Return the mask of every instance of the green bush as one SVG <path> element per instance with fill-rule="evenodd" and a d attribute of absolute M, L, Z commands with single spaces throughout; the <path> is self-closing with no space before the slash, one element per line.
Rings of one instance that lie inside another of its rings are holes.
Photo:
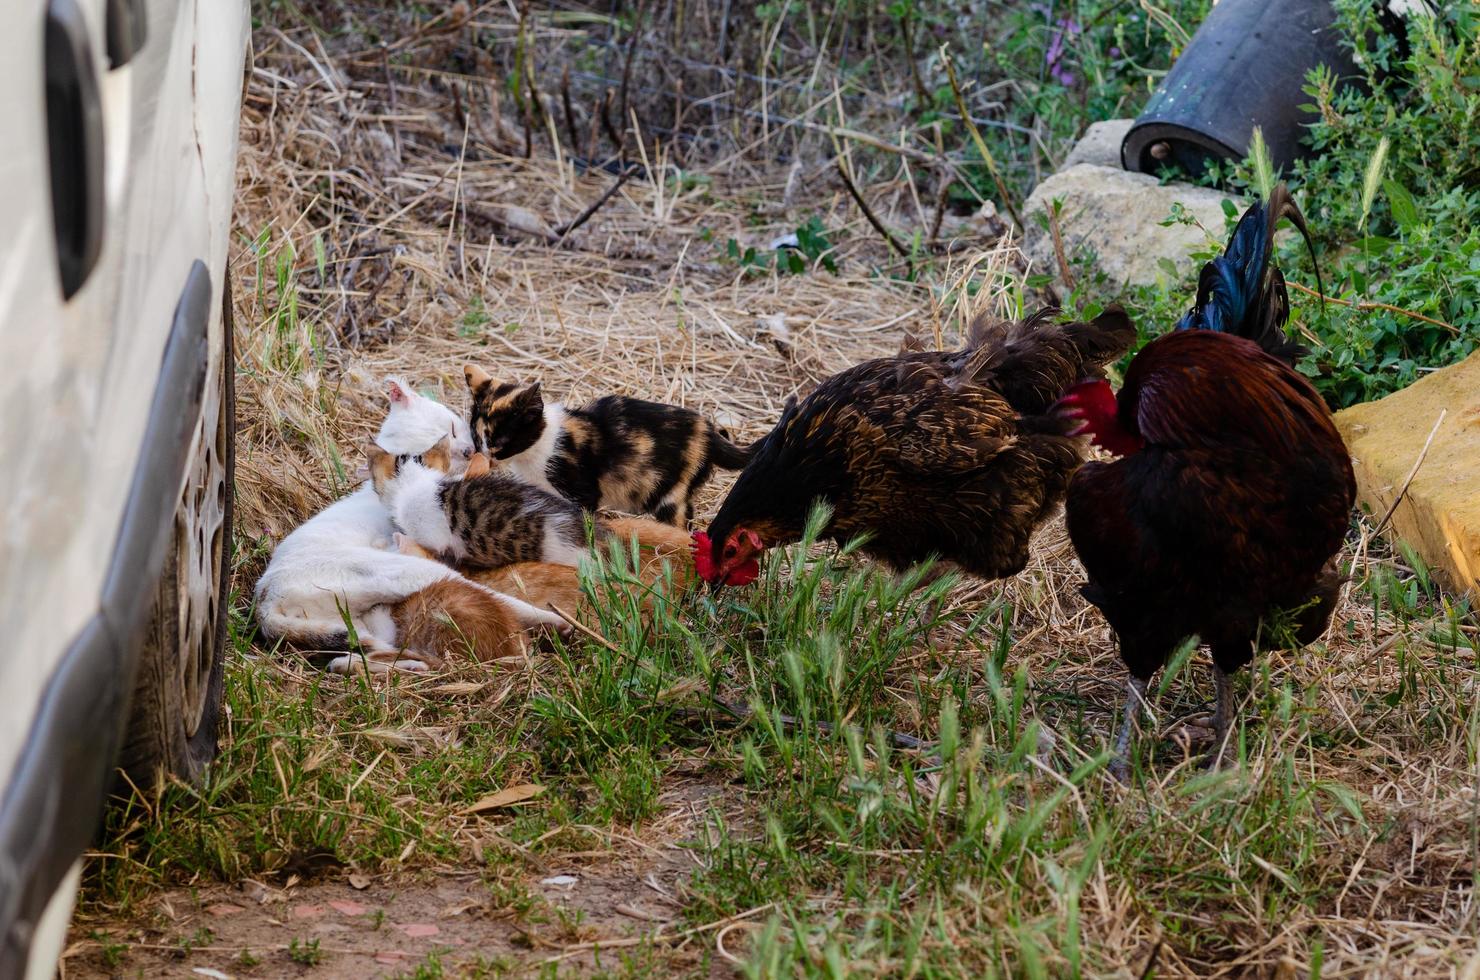
<path fill-rule="evenodd" d="M 1311 72 L 1304 89 L 1316 118 L 1304 141 L 1315 155 L 1297 162 L 1284 177 L 1294 189 L 1321 249 L 1321 272 L 1331 303 L 1296 294 L 1291 298 L 1312 354 L 1299 366 L 1333 406 L 1340 407 L 1376 398 L 1409 385 L 1424 373 L 1460 361 L 1480 343 L 1480 234 L 1474 218 L 1480 206 L 1480 56 L 1475 9 L 1455 4 L 1444 19 L 1414 18 L 1404 39 L 1380 27 L 1369 0 L 1337 0 L 1340 25 L 1363 76 L 1361 86 L 1340 85 L 1327 69 Z M 1136 290 L 1130 303 L 1150 324 L 1164 323 L 1190 295 L 1191 281 L 1178 299 L 1167 300 L 1156 290 Z M 1292 237 L 1281 248 L 1279 264 L 1296 282 L 1315 285 L 1303 243 Z M 1253 160 L 1236 167 L 1212 167 L 1204 181 L 1254 194 Z"/>
<path fill-rule="evenodd" d="M 1361 0 L 1340 0 L 1337 7 L 1368 91 L 1336 87 L 1328 72 L 1313 72 L 1306 90 L 1319 117 L 1307 139 L 1317 156 L 1297 164 L 1291 177 L 1301 187 L 1313 228 L 1325 243 L 1328 286 L 1346 301 L 1395 307 L 1452 325 L 1452 329 L 1383 308 L 1328 307 L 1327 316 L 1311 318 L 1322 345 L 1302 367 L 1335 405 L 1348 405 L 1404 387 L 1426 370 L 1456 362 L 1474 350 L 1480 337 L 1480 237 L 1475 217 L 1480 205 L 1480 43 L 1476 37 L 1477 11 L 1470 5 L 1452 5 L 1446 19 L 1416 18 L 1410 23 L 1406 56 L 1397 39 L 1378 28 L 1371 4 Z M 1366 179 L 1384 135 L 1389 147 L 1371 182 Z"/>

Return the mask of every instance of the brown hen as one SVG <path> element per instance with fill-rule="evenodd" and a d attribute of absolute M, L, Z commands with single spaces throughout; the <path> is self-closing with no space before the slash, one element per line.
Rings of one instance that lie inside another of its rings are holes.
<path fill-rule="evenodd" d="M 799 404 L 790 399 L 777 425 L 759 443 L 708 531 L 709 552 L 698 565 L 712 585 L 722 583 L 764 549 L 799 539 L 814 503 L 822 501 L 832 509 L 823 535 L 840 542 L 868 533 L 863 551 L 900 571 L 931 556 L 989 580 L 1014 574 L 1026 565 L 1031 532 L 1055 509 L 1083 455 L 1081 442 L 1070 435 L 1076 424 L 1049 410 L 1076 380 L 1093 375 L 1128 349 L 1136 332 L 1123 310 L 1113 306 L 1090 323 L 1053 324 L 1054 309 L 1017 322 L 978 321 L 962 351 L 912 352 L 861 363 L 826 380 Z"/>

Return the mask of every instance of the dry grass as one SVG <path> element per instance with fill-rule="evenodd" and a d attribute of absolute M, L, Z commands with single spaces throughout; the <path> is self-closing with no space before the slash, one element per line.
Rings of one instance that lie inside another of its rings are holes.
<path fill-rule="evenodd" d="M 737 950 L 792 970 L 823 971 L 833 929 L 844 937 L 838 960 L 852 972 L 903 972 L 894 947 L 878 938 L 879 921 L 916 928 L 939 973 L 1063 974 L 1229 976 L 1475 976 L 1477 813 L 1476 619 L 1435 591 L 1419 568 L 1354 532 L 1350 586 L 1325 643 L 1260 659 L 1245 688 L 1245 763 L 1228 779 L 1198 777 L 1171 746 L 1211 693 L 1200 666 L 1184 669 L 1154 700 L 1163 747 L 1144 784 L 1131 791 L 1079 766 L 1101 750 L 1119 707 L 1124 674 L 1107 627 L 1076 591 L 1083 578 L 1060 521 L 1040 532 L 1029 569 L 1009 582 L 959 584 L 947 608 L 958 635 L 980 610 L 996 608 L 1010 645 L 1004 682 L 992 681 L 992 638 L 985 627 L 945 657 L 918 645 L 886 667 L 867 716 L 934 739 L 953 684 L 991 751 L 1012 754 L 1000 714 L 1018 668 L 1026 669 L 1022 716 L 1039 727 L 1023 772 L 980 776 L 1001 799 L 1003 828 L 1068 786 L 1041 843 L 1025 844 L 1012 875 L 911 863 L 960 830 L 957 823 L 851 845 L 864 875 L 888 883 L 867 902 L 821 872 L 795 879 L 790 919 L 728 931 L 717 955 L 709 931 L 647 962 L 655 969 L 714 970 Z M 1020 259 L 1005 245 L 910 284 L 874 275 L 890 254 L 840 192 L 784 208 L 785 174 L 769 183 L 718 171 L 693 184 L 660 157 L 559 246 L 552 233 L 611 185 L 610 174 L 580 175 L 556 159 L 511 156 L 495 112 L 464 84 L 453 110 L 448 87 L 464 83 L 431 71 L 398 80 L 393 99 L 378 65 L 329 51 L 310 34 L 261 30 L 244 113 L 238 202 L 239 588 L 246 594 L 274 541 L 349 484 L 359 447 L 381 418 L 380 377 L 396 372 L 461 408 L 461 364 L 470 360 L 574 399 L 612 390 L 694 406 L 748 438 L 765 432 L 785 398 L 841 367 L 897 348 L 906 328 L 948 344 L 959 331 L 958 302 L 1010 304 L 1022 297 Z M 247 662 L 234 669 L 291 697 L 318 697 L 307 726 L 323 747 L 310 770 L 344 758 L 350 771 L 399 787 L 389 799 L 422 845 L 379 860 L 377 870 L 463 866 L 487 838 L 442 786 L 436 803 L 416 789 L 422 762 L 445 755 L 451 772 L 482 720 L 522 734 L 535 699 L 577 699 L 583 684 L 557 656 L 491 682 L 474 669 L 393 690 L 372 725 L 340 719 L 364 708 L 356 689 L 324 690 L 296 662 Z M 658 802 L 595 825 L 556 807 L 538 851 L 541 869 L 596 849 L 636 859 L 652 841 L 692 840 L 706 832 L 687 787 L 721 785 L 749 771 L 750 740 L 669 746 L 636 762 Z M 724 922 L 743 891 L 717 869 L 733 847 L 764 853 L 766 815 L 784 811 L 786 794 L 753 777 L 750 791 L 727 793 L 720 846 L 699 845 L 700 884 L 686 898 L 690 923 Z M 842 273 L 746 277 L 716 254 L 726 238 L 762 244 L 816 213 L 831 232 Z M 512 750 L 487 776 L 494 786 L 553 776 L 549 764 Z M 351 823 L 339 845 L 368 863 L 378 831 Z M 544 957 L 597 937 L 575 930 Z M 163 878 L 226 873 L 185 867 L 161 870 Z M 926 902 L 932 872 L 948 885 Z M 724 491 L 717 479 L 702 512 Z M 836 743 L 818 758 L 845 757 Z M 968 300 L 965 280 L 985 286 Z"/>

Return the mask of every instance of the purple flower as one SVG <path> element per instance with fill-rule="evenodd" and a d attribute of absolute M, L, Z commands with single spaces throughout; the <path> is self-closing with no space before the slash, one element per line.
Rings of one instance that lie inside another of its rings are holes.
<path fill-rule="evenodd" d="M 1066 87 L 1073 86 L 1075 77 L 1063 63 L 1065 59 L 1065 41 L 1068 36 L 1080 34 L 1081 28 L 1077 22 L 1069 18 L 1061 18 L 1056 21 L 1055 29 L 1045 53 L 1045 64 L 1049 75 L 1053 80 Z"/>

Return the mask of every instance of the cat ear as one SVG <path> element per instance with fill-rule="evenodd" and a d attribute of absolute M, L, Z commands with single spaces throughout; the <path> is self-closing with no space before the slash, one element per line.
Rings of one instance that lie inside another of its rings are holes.
<path fill-rule="evenodd" d="M 491 381 L 492 377 L 489 373 L 476 365 L 466 364 L 464 368 L 465 381 L 470 391 L 475 391 L 481 386 Z"/>
<path fill-rule="evenodd" d="M 369 475 L 378 490 L 387 481 L 395 477 L 398 470 L 398 458 L 386 452 L 376 444 L 372 442 L 366 447 L 366 451 Z"/>
<path fill-rule="evenodd" d="M 532 383 L 520 392 L 518 399 L 520 404 L 527 407 L 543 406 L 543 398 L 542 394 L 541 383 L 537 381 Z"/>
<path fill-rule="evenodd" d="M 417 396 L 402 379 L 395 377 L 388 377 L 385 382 L 385 391 L 392 405 L 399 405 L 406 406 Z"/>
<path fill-rule="evenodd" d="M 488 457 L 482 453 L 474 453 L 470 460 L 466 471 L 464 475 L 464 479 L 479 477 L 488 473 L 491 469 L 491 465 Z"/>

